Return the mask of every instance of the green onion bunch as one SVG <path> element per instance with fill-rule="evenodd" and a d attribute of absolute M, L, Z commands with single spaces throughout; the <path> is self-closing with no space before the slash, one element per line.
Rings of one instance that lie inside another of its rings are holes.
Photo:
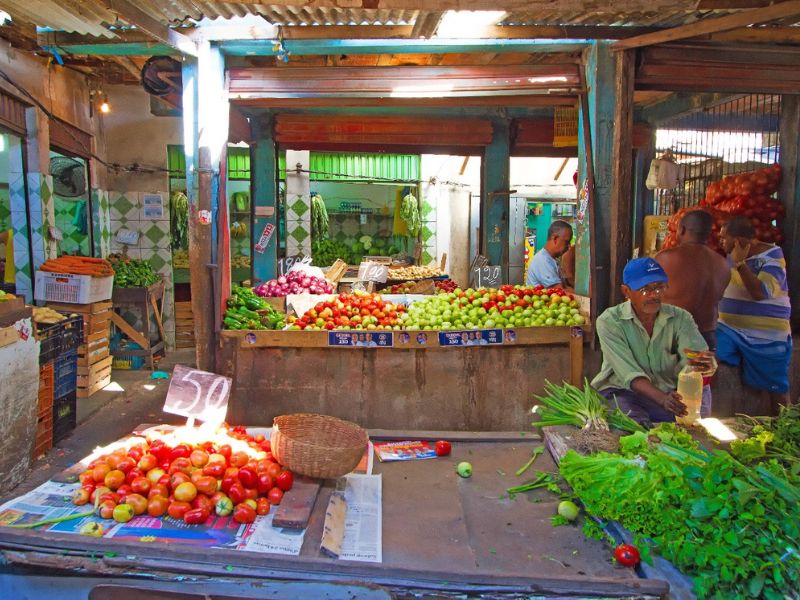
<path fill-rule="evenodd" d="M 591 429 L 608 431 L 610 426 L 623 431 L 631 433 L 644 430 L 640 425 L 631 419 L 617 408 L 611 411 L 605 399 L 585 380 L 583 390 L 568 383 L 558 386 L 546 380 L 545 387 L 546 396 L 535 396 L 538 403 L 532 411 L 540 416 L 540 420 L 533 423 L 534 426 L 543 427 L 549 426 L 570 425 L 583 429 Z"/>

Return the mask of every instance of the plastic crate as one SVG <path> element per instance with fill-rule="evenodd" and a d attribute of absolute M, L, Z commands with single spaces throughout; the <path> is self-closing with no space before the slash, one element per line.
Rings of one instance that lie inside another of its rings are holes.
<path fill-rule="evenodd" d="M 52 443 L 54 444 L 58 442 L 68 435 L 76 426 L 77 409 L 76 402 L 76 392 L 74 391 L 64 396 L 56 398 L 53 405 Z"/>
<path fill-rule="evenodd" d="M 78 275 L 63 273 L 56 273 L 36 271 L 35 278 L 35 299 L 39 300 L 77 304 L 88 304 L 110 299 L 113 292 L 113 276 L 101 277 L 94 277 L 87 275 Z"/>
<path fill-rule="evenodd" d="M 52 410 L 54 395 L 54 372 L 53 363 L 48 363 L 40 367 L 37 413 L 37 418 Z"/>
<path fill-rule="evenodd" d="M 53 441 L 53 413 L 51 409 L 43 415 L 40 415 L 37 420 L 37 426 L 32 453 L 32 458 L 35 459 L 43 455 L 52 447 Z"/>
<path fill-rule="evenodd" d="M 59 356 L 54 362 L 54 398 L 60 398 L 70 393 L 74 393 L 77 387 L 77 363 L 78 359 L 77 350 L 73 349 Z"/>
<path fill-rule="evenodd" d="M 79 315 L 51 325 L 35 324 L 35 336 L 41 342 L 39 360 L 40 365 L 51 362 L 64 353 L 77 348 L 84 342 L 84 327 L 83 318 Z"/>

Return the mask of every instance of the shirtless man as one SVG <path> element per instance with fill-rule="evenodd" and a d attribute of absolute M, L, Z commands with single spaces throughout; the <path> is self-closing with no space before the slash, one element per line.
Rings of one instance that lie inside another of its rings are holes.
<path fill-rule="evenodd" d="M 731 274 L 726 259 L 706 245 L 711 232 L 712 218 L 707 212 L 700 210 L 688 212 L 682 219 L 677 232 L 678 247 L 659 252 L 655 259 L 668 274 L 669 284 L 662 297 L 663 303 L 677 306 L 686 310 L 691 314 L 711 351 L 716 349 L 716 333 L 719 303 L 730 280 Z"/>

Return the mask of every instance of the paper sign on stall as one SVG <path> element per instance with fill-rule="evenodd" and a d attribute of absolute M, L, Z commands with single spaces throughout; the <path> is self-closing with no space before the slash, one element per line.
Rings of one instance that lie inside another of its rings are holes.
<path fill-rule="evenodd" d="M 163 410 L 168 413 L 181 415 L 191 419 L 197 419 L 205 422 L 222 423 L 226 417 L 232 381 L 230 378 L 200 370 L 186 367 L 182 365 L 175 365 Z"/>

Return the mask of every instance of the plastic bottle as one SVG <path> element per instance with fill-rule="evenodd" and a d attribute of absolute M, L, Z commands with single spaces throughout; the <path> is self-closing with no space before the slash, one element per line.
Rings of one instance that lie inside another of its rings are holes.
<path fill-rule="evenodd" d="M 689 426 L 695 424 L 701 417 L 700 413 L 702 400 L 703 386 L 703 377 L 701 373 L 689 365 L 685 365 L 678 375 L 678 381 L 677 392 L 681 395 L 683 403 L 686 405 L 688 412 L 686 416 L 675 418 L 680 425 Z"/>

